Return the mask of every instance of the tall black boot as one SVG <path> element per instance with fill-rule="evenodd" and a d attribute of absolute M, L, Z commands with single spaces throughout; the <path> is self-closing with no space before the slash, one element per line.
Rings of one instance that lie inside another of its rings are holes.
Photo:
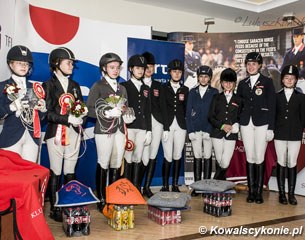
<path fill-rule="evenodd" d="M 281 166 L 278 162 L 277 167 L 277 181 L 279 192 L 279 203 L 286 205 L 288 204 L 287 199 L 285 193 L 285 173 L 286 167 Z"/>
<path fill-rule="evenodd" d="M 50 172 L 50 178 L 49 182 L 50 196 L 49 195 L 50 203 L 50 218 L 58 222 L 62 222 L 62 213 L 61 208 L 58 207 L 54 207 L 54 206 L 56 199 L 56 193 L 60 186 L 60 175 L 55 175 L 55 174 L 51 169 Z"/>
<path fill-rule="evenodd" d="M 125 159 L 124 164 L 124 172 L 123 177 L 129 179 L 127 180 L 132 181 L 132 176 L 131 178 L 132 174 L 132 163 L 128 163 Z"/>
<path fill-rule="evenodd" d="M 141 164 L 143 163 L 137 163 L 133 162 L 132 165 L 132 182 L 135 187 L 141 192 L 140 180 L 141 174 Z"/>
<path fill-rule="evenodd" d="M 194 158 L 193 166 L 194 176 L 194 182 L 200 181 L 202 177 L 202 159 L 200 159 Z M 194 191 L 196 190 L 193 190 L 191 194 L 191 196 L 198 196 L 199 194 Z"/>
<path fill-rule="evenodd" d="M 260 204 L 262 204 L 264 202 L 263 197 L 263 193 L 264 177 L 264 173 L 265 169 L 264 166 L 264 162 L 260 163 L 262 164 L 255 164 L 256 170 L 257 188 L 257 192 L 255 200 L 255 203 Z"/>
<path fill-rule="evenodd" d="M 75 180 L 75 174 L 73 173 L 68 174 L 64 175 L 64 184 L 66 184 L 71 181 L 74 180 Z"/>
<path fill-rule="evenodd" d="M 180 192 L 179 187 L 178 189 L 178 184 L 179 174 L 181 165 L 181 161 L 180 159 L 178 160 L 173 160 L 173 167 L 172 184 L 172 192 Z"/>
<path fill-rule="evenodd" d="M 114 182 L 119 179 L 120 169 L 116 168 L 110 168 L 109 171 L 109 185 L 113 183 Z"/>
<path fill-rule="evenodd" d="M 96 185 L 97 197 L 100 201 L 101 202 L 97 204 L 97 207 L 100 212 L 102 212 L 104 207 L 106 203 L 106 191 L 107 173 L 107 169 L 103 169 L 98 162 L 97 166 L 96 175 Z"/>
<path fill-rule="evenodd" d="M 288 200 L 289 204 L 293 205 L 297 205 L 297 201 L 294 195 L 295 188 L 296 182 L 297 171 L 297 167 L 292 167 L 294 168 L 288 168 Z"/>
<path fill-rule="evenodd" d="M 216 167 L 216 171 L 214 177 L 214 179 L 219 180 L 226 180 L 226 174 L 227 168 L 221 168 L 217 163 L 218 167 Z"/>
<path fill-rule="evenodd" d="M 162 171 L 162 175 L 163 185 L 160 191 L 167 192 L 169 191 L 169 178 L 171 166 L 171 162 L 169 162 L 164 158 L 163 162 Z"/>
<path fill-rule="evenodd" d="M 139 175 L 139 189 L 141 193 L 141 189 L 143 181 L 147 168 L 148 167 L 144 165 L 143 162 L 142 160 L 140 164 Z"/>
<path fill-rule="evenodd" d="M 150 159 L 148 164 L 147 169 L 146 177 L 143 189 L 143 195 L 148 197 L 149 198 L 153 196 L 153 194 L 150 188 L 151 183 L 154 175 L 156 163 L 156 159 Z"/>
<path fill-rule="evenodd" d="M 204 174 L 203 178 L 206 179 L 211 179 L 212 165 L 212 158 L 208 158 L 210 159 L 204 159 Z"/>
<path fill-rule="evenodd" d="M 256 195 L 256 190 L 255 181 L 256 177 L 255 176 L 255 167 L 253 163 L 246 162 L 247 172 L 248 189 L 248 193 L 247 202 L 249 203 L 253 203 L 255 199 Z"/>

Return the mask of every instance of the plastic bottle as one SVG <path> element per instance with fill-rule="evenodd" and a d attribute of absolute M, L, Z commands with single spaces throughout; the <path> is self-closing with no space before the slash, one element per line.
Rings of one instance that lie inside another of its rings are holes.
<path fill-rule="evenodd" d="M 128 227 L 129 229 L 133 229 L 135 225 L 134 220 L 134 209 L 133 205 L 130 205 L 129 209 L 128 210 Z"/>

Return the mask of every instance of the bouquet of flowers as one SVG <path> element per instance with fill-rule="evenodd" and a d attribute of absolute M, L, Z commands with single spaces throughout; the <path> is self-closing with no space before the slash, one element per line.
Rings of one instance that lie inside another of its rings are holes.
<path fill-rule="evenodd" d="M 120 109 L 122 111 L 124 111 L 126 107 L 125 102 L 126 104 L 127 99 L 125 97 L 116 95 L 114 94 L 110 94 L 105 100 L 111 108 L 115 108 L 116 107 Z"/>
<path fill-rule="evenodd" d="M 10 84 L 6 84 L 4 88 L 3 93 L 7 95 L 8 99 L 12 101 L 16 100 L 18 97 L 18 93 L 20 89 L 21 88 L 18 88 L 16 83 L 12 83 Z"/>
<path fill-rule="evenodd" d="M 71 101 L 70 106 L 70 113 L 76 117 L 80 117 L 86 115 L 87 115 L 88 110 L 84 102 L 80 101 L 81 100 L 77 100 L 75 101 Z"/>

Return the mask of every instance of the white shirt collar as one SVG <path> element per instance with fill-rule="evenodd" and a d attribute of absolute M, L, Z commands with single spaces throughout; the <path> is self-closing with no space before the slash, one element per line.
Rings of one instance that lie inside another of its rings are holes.
<path fill-rule="evenodd" d="M 115 79 L 110 78 L 108 75 L 105 75 L 104 77 L 108 83 L 113 89 L 116 93 L 117 90 L 117 80 Z"/>
<path fill-rule="evenodd" d="M 144 77 L 143 81 L 147 86 L 151 87 L 152 81 L 151 77 L 148 78 Z"/>
<path fill-rule="evenodd" d="M 69 80 L 68 76 L 58 75 L 55 71 L 54 73 L 58 79 L 61 84 L 63 88 L 65 93 L 67 93 L 68 86 L 69 82 Z"/>

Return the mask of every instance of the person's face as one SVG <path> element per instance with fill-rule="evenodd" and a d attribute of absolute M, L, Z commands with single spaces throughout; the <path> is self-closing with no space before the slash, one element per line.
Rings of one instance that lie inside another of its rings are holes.
<path fill-rule="evenodd" d="M 106 69 L 104 66 L 104 71 L 108 73 L 107 74 L 110 78 L 114 79 L 118 78 L 120 74 L 121 66 L 119 62 L 111 62 L 106 65 Z"/>
<path fill-rule="evenodd" d="M 223 88 L 224 92 L 230 92 L 234 90 L 235 86 L 235 82 L 225 81 L 223 81 L 222 80 L 221 85 Z"/>
<path fill-rule="evenodd" d="M 302 42 L 303 41 L 304 35 L 293 35 L 293 41 L 295 46 L 299 46 Z"/>
<path fill-rule="evenodd" d="M 191 41 L 185 43 L 185 49 L 188 51 L 192 51 L 194 46 L 193 43 L 194 42 L 189 42 Z"/>
<path fill-rule="evenodd" d="M 26 76 L 27 72 L 28 73 L 30 66 L 31 65 L 27 62 L 21 61 L 11 61 L 9 65 L 13 72 L 20 76 Z"/>
<path fill-rule="evenodd" d="M 198 80 L 200 85 L 203 86 L 209 85 L 208 84 L 210 80 L 210 77 L 206 74 L 202 74 L 198 76 Z"/>
<path fill-rule="evenodd" d="M 179 82 L 181 79 L 182 75 L 182 71 L 177 69 L 178 70 L 171 70 L 170 73 L 171 79 L 176 82 Z"/>
<path fill-rule="evenodd" d="M 63 73 L 67 75 L 71 75 L 73 71 L 74 65 L 74 61 L 72 60 L 66 59 L 62 59 L 64 60 L 61 60 L 59 67 Z"/>
<path fill-rule="evenodd" d="M 297 80 L 295 76 L 293 75 L 286 74 L 285 76 L 284 74 L 284 77 L 282 81 L 283 85 L 288 88 L 294 88 L 296 84 Z"/>
<path fill-rule="evenodd" d="M 151 64 L 147 64 L 147 68 L 145 70 L 145 77 L 150 78 L 154 73 L 154 69 L 155 65 Z"/>
<path fill-rule="evenodd" d="M 254 75 L 258 73 L 261 66 L 262 65 L 257 62 L 253 62 L 249 61 L 251 62 L 247 62 L 246 67 L 247 71 L 250 75 Z"/>
<path fill-rule="evenodd" d="M 144 73 L 144 67 L 134 66 L 132 69 L 132 73 L 135 78 L 137 79 L 141 79 L 143 77 Z"/>

